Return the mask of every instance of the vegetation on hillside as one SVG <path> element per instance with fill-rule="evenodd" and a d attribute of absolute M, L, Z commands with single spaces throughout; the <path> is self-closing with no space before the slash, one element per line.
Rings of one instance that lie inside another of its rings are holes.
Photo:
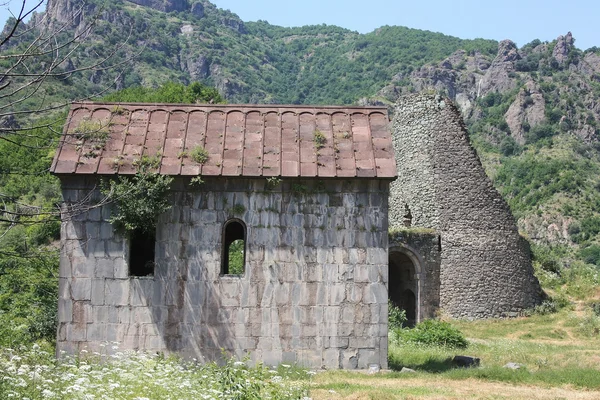
<path fill-rule="evenodd" d="M 185 12 L 167 14 L 118 0 L 92 0 L 86 4 L 86 15 L 98 15 L 93 31 L 58 67 L 59 76 L 48 76 L 35 93 L 11 105 L 11 95 L 2 99 L 8 112 L 25 112 L 14 120 L 0 119 L 0 198 L 4 203 L 0 230 L 0 347 L 15 348 L 35 342 L 50 344 L 54 339 L 56 320 L 60 187 L 48 171 L 65 114 L 47 115 L 25 134 L 13 134 L 14 126 L 30 126 L 37 116 L 30 111 L 117 88 L 123 90 L 105 95 L 105 102 L 239 102 L 325 104 L 354 104 L 360 101 L 390 103 L 401 94 L 424 90 L 443 92 L 461 105 L 473 142 L 491 178 L 516 215 L 521 231 L 532 241 L 536 273 L 550 297 L 526 320 L 478 322 L 429 323 L 414 330 L 401 329 L 402 312 L 395 313 L 398 333 L 390 343 L 391 368 L 411 367 L 428 379 L 498 381 L 551 387 L 564 385 L 597 390 L 600 386 L 594 362 L 600 329 L 597 293 L 600 286 L 600 188 L 599 121 L 598 49 L 580 50 L 571 45 L 559 63 L 554 53 L 558 41 L 546 43 L 534 41 L 517 50 L 501 85 L 487 87 L 481 94 L 473 87 L 494 61 L 500 44 L 485 39 L 464 40 L 430 32 L 387 26 L 365 35 L 334 26 L 280 27 L 261 21 L 245 24 L 235 15 L 206 2 L 203 18 Z M 165 398 L 196 384 L 214 392 L 222 382 L 237 382 L 243 391 L 249 381 L 254 394 L 269 392 L 273 398 L 289 398 L 285 388 L 296 387 L 290 397 L 303 393 L 284 376 L 281 389 L 275 374 L 260 368 L 254 370 L 239 366 L 208 370 L 170 360 L 136 355 L 113 369 L 96 368 L 84 360 L 58 365 L 36 348 L 3 352 L 0 364 L 10 378 L 0 382 L 0 392 L 36 398 L 51 398 L 42 391 L 68 390 L 76 398 L 79 379 L 91 388 L 110 388 L 124 397 L 145 396 L 149 387 L 137 386 L 117 371 L 131 361 L 140 368 L 133 377 L 152 375 L 151 381 L 179 384 Z M 335 373 L 319 378 L 313 392 L 329 396 L 354 390 Z M 449 360 L 468 343 L 468 353 L 481 357 L 484 369 L 456 371 Z M 35 37 L 35 28 L 12 39 L 2 48 L 3 55 L 20 54 Z M 124 60 L 135 57 L 136 62 L 69 72 L 112 56 Z M 69 43 L 79 25 L 74 18 L 56 40 Z M 56 386 L 40 387 L 42 381 L 13 375 L 37 376 L 35 364 Z M 510 360 L 525 365 L 516 372 L 501 367 Z M 0 72 L 11 68 L 9 58 L 0 58 Z M 452 338 L 454 346 L 438 346 L 440 339 Z M 379 398 L 394 398 L 384 390 Z M 241 248 L 231 256 L 244 257 Z M 444 396 L 432 388 L 431 396 Z M 38 65 L 51 61 L 42 57 Z M 252 378 L 239 383 L 240 376 Z M 455 329 L 458 325 L 468 339 Z M 71 382 L 58 379 L 67 375 Z"/>

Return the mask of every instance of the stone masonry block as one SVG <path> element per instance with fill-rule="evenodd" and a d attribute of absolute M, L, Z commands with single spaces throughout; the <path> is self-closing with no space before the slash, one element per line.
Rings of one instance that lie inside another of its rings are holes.
<path fill-rule="evenodd" d="M 104 305 L 105 301 L 105 279 L 91 279 L 91 304 L 97 306 Z"/>
<path fill-rule="evenodd" d="M 106 325 L 102 323 L 91 323 L 93 324 L 88 324 L 87 331 L 87 340 L 90 341 L 106 341 Z"/>
<path fill-rule="evenodd" d="M 387 304 L 388 298 L 388 292 L 385 284 L 381 283 L 371 283 L 366 286 L 365 287 L 363 295 L 363 301 L 368 304 Z"/>
<path fill-rule="evenodd" d="M 323 267 L 323 281 L 326 282 L 335 282 L 339 281 L 339 276 L 338 265 L 336 264 L 324 264 Z"/>
<path fill-rule="evenodd" d="M 132 307 L 133 317 L 133 322 L 139 324 L 151 324 L 155 321 L 153 321 L 153 316 L 150 308 L 148 307 Z"/>
<path fill-rule="evenodd" d="M 91 300 L 91 279 L 87 278 L 73 278 L 71 281 L 71 298 L 74 300 Z"/>
<path fill-rule="evenodd" d="M 346 369 L 357 369 L 359 364 L 358 353 L 356 349 L 348 349 L 341 352 L 341 368 Z"/>
<path fill-rule="evenodd" d="M 86 244 L 88 251 L 88 256 L 92 257 L 96 259 L 100 258 L 104 258 L 106 256 L 105 245 L 106 240 L 96 239 L 89 239 Z"/>
<path fill-rule="evenodd" d="M 367 265 L 361 264 L 354 266 L 354 282 L 359 283 L 364 283 L 369 282 L 369 271 L 372 267 Z"/>
<path fill-rule="evenodd" d="M 113 260 L 106 258 L 97 259 L 94 274 L 95 278 L 114 278 L 114 264 Z"/>
<path fill-rule="evenodd" d="M 134 323 L 134 320 L 133 320 L 131 307 L 127 306 L 116 307 L 117 315 L 117 322 L 122 324 L 125 326 L 129 326 L 129 324 Z"/>
<path fill-rule="evenodd" d="M 71 322 L 73 315 L 73 301 L 69 298 L 64 298 L 60 297 L 58 300 L 58 318 L 59 322 Z"/>
<path fill-rule="evenodd" d="M 134 279 L 130 280 L 130 290 L 131 306 L 147 306 L 151 304 L 151 300 L 153 293 L 153 289 L 154 281 L 150 279 L 145 279 Z"/>
<path fill-rule="evenodd" d="M 366 349 L 360 348 L 362 349 L 358 349 L 358 368 L 363 369 L 368 368 L 369 364 L 380 364 L 379 349 Z"/>
<path fill-rule="evenodd" d="M 336 305 L 343 303 L 346 299 L 346 285 L 342 283 L 336 283 L 328 286 L 329 296 L 329 304 Z"/>
<path fill-rule="evenodd" d="M 81 342 L 86 340 L 87 328 L 87 324 L 66 324 L 66 340 L 73 342 Z"/>
<path fill-rule="evenodd" d="M 73 277 L 80 278 L 90 278 L 94 276 L 94 264 L 93 260 L 88 260 L 87 258 L 83 258 L 77 257 L 78 258 L 73 258 L 72 263 L 72 273 Z"/>
<path fill-rule="evenodd" d="M 322 355 L 322 367 L 326 369 L 336 369 L 340 368 L 340 349 L 335 348 L 324 349 Z"/>
<path fill-rule="evenodd" d="M 326 340 L 326 347 L 333 348 L 347 349 L 349 347 L 350 339 L 347 337 L 339 337 L 335 336 L 337 337 L 329 337 L 328 342 L 328 344 Z"/>
<path fill-rule="evenodd" d="M 129 305 L 130 284 L 128 280 L 116 280 L 105 280 L 105 304 L 110 305 L 122 306 Z"/>

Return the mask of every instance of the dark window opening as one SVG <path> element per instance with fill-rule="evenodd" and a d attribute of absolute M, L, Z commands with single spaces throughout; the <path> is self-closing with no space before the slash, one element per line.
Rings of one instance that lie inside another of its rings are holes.
<path fill-rule="evenodd" d="M 415 266 L 410 258 L 404 253 L 392 251 L 389 256 L 389 282 L 389 300 L 396 306 L 406 311 L 407 320 L 405 326 L 412 327 L 417 323 L 417 305 L 418 279 L 415 274 Z"/>
<path fill-rule="evenodd" d="M 156 241 L 154 232 L 149 233 L 140 231 L 135 231 L 130 235 L 129 274 L 131 276 L 150 276 L 154 274 L 155 260 L 155 243 Z"/>
<path fill-rule="evenodd" d="M 223 240 L 222 262 L 221 273 L 223 275 L 244 275 L 245 269 L 246 225 L 240 220 L 235 219 L 226 222 L 224 229 Z"/>

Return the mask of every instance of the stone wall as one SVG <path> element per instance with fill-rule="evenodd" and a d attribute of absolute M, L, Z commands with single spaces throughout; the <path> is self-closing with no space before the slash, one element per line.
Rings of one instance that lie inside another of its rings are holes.
<path fill-rule="evenodd" d="M 440 307 L 440 266 L 441 260 L 439 236 L 436 231 L 430 230 L 408 229 L 396 229 L 389 232 L 389 249 L 391 258 L 395 252 L 399 252 L 408 255 L 415 266 L 415 277 L 418 282 L 417 305 L 418 305 L 417 316 L 417 322 L 427 319 L 435 317 Z M 393 292 L 394 288 L 391 281 L 389 283 L 389 292 Z"/>
<path fill-rule="evenodd" d="M 266 179 L 210 179 L 198 189 L 190 190 L 183 181 L 175 181 L 172 196 L 173 208 L 161 217 L 157 227 L 156 265 L 153 277 L 129 277 L 127 240 L 115 235 L 108 221 L 111 211 L 108 205 L 70 216 L 74 205 L 88 196 L 95 182 L 63 177 L 64 214 L 62 228 L 63 248 L 60 272 L 58 350 L 73 354 L 85 348 L 91 351 L 99 350 L 104 341 L 119 342 L 122 349 L 137 349 L 155 352 L 176 353 L 203 361 L 219 359 L 222 349 L 240 358 L 248 353 L 253 361 L 263 361 L 268 364 L 293 363 L 315 368 L 365 368 L 371 363 L 387 366 L 387 318 L 388 208 L 389 182 L 376 180 L 286 181 L 271 189 L 265 187 Z M 243 220 L 247 226 L 246 270 L 244 276 L 220 276 L 220 261 L 223 224 L 232 216 Z"/>
<path fill-rule="evenodd" d="M 498 316 L 512 316 L 539 303 L 541 291 L 538 281 L 533 275 L 528 244 L 518 233 L 514 219 L 506 203 L 492 185 L 468 139 L 468 135 L 459 112 L 449 101 L 436 96 L 418 95 L 401 98 L 396 106 L 393 124 L 393 137 L 399 176 L 390 189 L 390 227 L 402 227 L 405 203 L 409 205 L 413 218 L 413 225 L 437 230 L 441 236 L 440 304 L 444 312 L 454 317 L 475 318 Z"/>

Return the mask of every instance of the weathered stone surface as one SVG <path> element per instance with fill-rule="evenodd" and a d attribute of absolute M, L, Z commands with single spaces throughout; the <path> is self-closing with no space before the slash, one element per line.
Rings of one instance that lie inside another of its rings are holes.
<path fill-rule="evenodd" d="M 465 356 L 455 356 L 452 361 L 453 365 L 454 365 L 458 367 L 470 368 L 479 367 L 480 365 L 480 359 L 475 357 Z"/>
<path fill-rule="evenodd" d="M 318 368 L 367 368 L 369 364 L 387 364 L 387 315 L 387 208 L 389 181 L 355 180 L 333 185 L 337 191 L 324 191 L 319 181 L 298 181 L 293 184 L 306 186 L 306 192 L 295 193 L 288 182 L 268 191 L 256 190 L 263 180 L 235 179 L 207 179 L 201 191 L 189 191 L 183 181 L 174 182 L 173 209 L 162 216 L 158 222 L 154 277 L 129 277 L 129 251 L 127 240 L 107 232 L 106 223 L 94 219 L 111 215 L 104 207 L 95 212 L 93 221 L 90 214 L 63 223 L 73 244 L 61 259 L 62 283 L 60 297 L 58 350 L 73 350 L 72 342 L 82 342 L 94 347 L 105 341 L 120 341 L 120 348 L 179 353 L 205 361 L 219 360 L 222 348 L 229 354 L 241 357 L 249 353 L 252 360 L 268 364 L 291 363 Z M 223 226 L 232 216 L 232 205 L 243 205 L 245 212 L 235 216 L 245 222 L 247 230 L 245 273 L 241 276 L 221 276 Z M 72 181 L 62 181 L 67 196 L 75 185 L 74 201 L 86 197 L 85 183 Z"/>
<path fill-rule="evenodd" d="M 515 363 L 513 362 L 509 362 L 503 366 L 503 368 L 515 370 L 521 369 L 524 366 L 521 364 Z"/>
<path fill-rule="evenodd" d="M 435 229 L 440 236 L 441 261 L 440 280 L 440 307 L 452 317 L 479 318 L 508 315 L 534 306 L 540 302 L 540 286 L 533 274 L 528 246 L 525 240 L 519 236 L 514 219 L 507 205 L 488 179 L 474 150 L 470 145 L 460 114 L 450 102 L 439 97 L 421 95 L 405 97 L 399 100 L 393 124 L 393 137 L 399 176 L 390 188 L 390 227 L 403 227 L 406 204 L 411 209 L 413 226 Z M 511 46 L 507 45 L 503 60 L 511 58 Z"/>

